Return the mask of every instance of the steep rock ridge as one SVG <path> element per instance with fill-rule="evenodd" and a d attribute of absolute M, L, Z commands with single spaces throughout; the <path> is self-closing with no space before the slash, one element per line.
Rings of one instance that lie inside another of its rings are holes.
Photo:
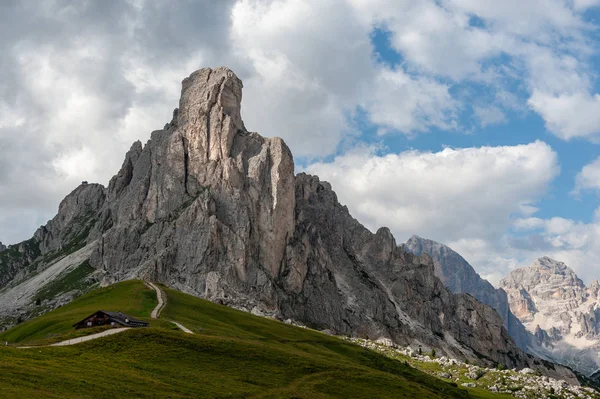
<path fill-rule="evenodd" d="M 75 241 L 84 242 L 89 233 L 90 227 L 96 220 L 98 212 L 102 207 L 106 198 L 105 188 L 99 184 L 91 184 L 83 183 L 66 197 L 61 201 L 57 215 L 44 226 L 40 227 L 34 235 L 34 239 L 38 243 L 41 254 L 43 255 L 53 251 L 62 249 L 70 244 L 75 244 Z"/>
<path fill-rule="evenodd" d="M 398 247 L 389 230 L 383 227 L 374 235 L 350 216 L 346 207 L 340 205 L 329 184 L 315 177 L 302 174 L 295 176 L 292 154 L 280 138 L 269 139 L 247 131 L 241 119 L 241 81 L 227 68 L 204 68 L 183 81 L 181 101 L 171 120 L 162 130 L 154 131 L 145 146 L 136 141 L 127 153 L 121 169 L 105 189 L 100 186 L 80 187 L 59 210 L 59 216 L 38 231 L 34 239 L 42 253 L 51 254 L 84 241 L 91 254 L 89 261 L 105 284 L 131 278 L 150 278 L 189 293 L 250 311 L 293 320 L 338 334 L 389 338 L 400 343 L 437 349 L 453 356 L 484 364 L 499 362 L 511 367 L 530 367 L 560 378 L 574 380 L 571 371 L 528 356 L 515 346 L 497 312 L 469 295 L 451 293 L 434 274 L 434 263 L 429 256 L 415 256 Z"/>
<path fill-rule="evenodd" d="M 8 246 L 4 251 L 0 251 L 0 290 L 10 282 L 22 281 L 30 276 L 38 273 L 59 259 L 81 248 L 94 239 L 90 237 L 90 230 L 97 221 L 99 213 L 105 201 L 105 188 L 99 184 L 89 184 L 85 183 L 78 187 L 61 201 L 57 215 L 44 226 L 39 228 L 31 239 L 18 244 Z"/>
<path fill-rule="evenodd" d="M 433 258 L 435 274 L 453 293 L 464 293 L 472 295 L 483 303 L 488 305 L 495 309 L 503 319 L 505 327 L 517 345 L 525 351 L 531 344 L 531 336 L 517 317 L 511 312 L 507 295 L 503 289 L 496 289 L 486 280 L 482 279 L 469 263 L 460 255 L 447 246 L 432 240 L 422 238 L 414 235 L 404 245 L 405 249 L 412 253 L 419 255 L 426 253 Z"/>
<path fill-rule="evenodd" d="M 33 238 L 18 244 L 10 245 L 0 252 L 0 290 L 12 281 L 18 279 L 22 278 L 29 272 L 27 268 L 40 254 L 39 247 Z"/>
<path fill-rule="evenodd" d="M 8 246 L 4 251 L 0 251 L 0 332 L 18 322 L 35 316 L 68 302 L 97 284 L 99 273 L 94 271 L 87 262 L 96 244 L 90 233 L 93 226 L 97 223 L 100 211 L 105 202 L 105 188 L 98 184 L 83 183 L 61 201 L 57 215 L 44 226 L 40 227 L 32 238 L 19 244 Z M 72 281 L 68 276 L 74 272 L 80 280 Z M 51 290 L 55 295 L 47 296 Z"/>
<path fill-rule="evenodd" d="M 454 357 L 485 363 L 487 358 L 512 367 L 527 364 L 546 373 L 569 378 L 570 371 L 532 357 L 517 348 L 503 327 L 503 322 L 496 311 L 469 295 L 451 293 L 435 275 L 433 260 L 427 255 L 417 256 L 396 245 L 395 239 L 387 228 L 380 228 L 375 235 L 350 216 L 346 207 L 341 205 L 328 183 L 319 181 L 318 177 L 300 174 L 296 178 L 296 230 L 288 246 L 287 256 L 282 275 L 284 296 L 280 303 L 282 316 L 298 320 L 319 329 L 326 328 L 337 334 L 357 335 L 388 338 L 397 343 L 425 349 L 437 348 Z"/>
<path fill-rule="evenodd" d="M 556 360 L 588 375 L 594 373 L 600 366 L 600 298 L 599 294 L 600 284 L 596 280 L 587 288 L 573 270 L 563 263 L 547 257 L 541 257 L 531 267 L 513 270 L 506 278 L 501 281 L 501 285 L 508 294 L 510 306 L 529 331 L 534 334 L 537 344 Z"/>
<path fill-rule="evenodd" d="M 153 132 L 150 141 L 142 148 L 141 143 L 135 143 L 127 154 L 120 172 L 111 180 L 108 190 L 109 205 L 103 210 L 103 219 L 108 219 L 112 227 L 103 235 L 98 250 L 92 255 L 92 264 L 104 271 L 106 283 L 136 276 L 146 276 L 166 282 L 179 289 L 214 300 L 253 303 L 255 290 L 262 291 L 261 303 L 268 309 L 276 310 L 276 295 L 270 285 L 272 280 L 279 275 L 287 240 L 294 230 L 294 191 L 293 158 L 285 143 L 279 138 L 268 139 L 246 131 L 240 117 L 241 82 L 232 72 L 224 68 L 198 70 L 184 80 L 179 109 L 175 111 L 173 121 L 162 130 Z M 97 225 L 95 231 L 104 232 Z"/>

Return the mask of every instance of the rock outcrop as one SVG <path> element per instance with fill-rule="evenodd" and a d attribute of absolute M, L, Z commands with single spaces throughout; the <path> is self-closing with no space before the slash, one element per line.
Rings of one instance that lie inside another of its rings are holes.
<path fill-rule="evenodd" d="M 598 356 L 600 352 L 600 285 L 596 280 L 588 287 L 580 280 L 573 270 L 563 263 L 544 257 L 537 260 L 532 266 L 512 271 L 500 284 L 507 293 L 511 309 L 535 337 L 540 349 L 547 352 L 548 356 L 587 375 L 591 375 L 600 368 L 600 360 Z"/>
<path fill-rule="evenodd" d="M 506 292 L 502 288 L 496 289 L 486 280 L 481 278 L 469 263 L 459 254 L 447 246 L 434 241 L 416 236 L 412 236 L 404 245 L 409 252 L 419 255 L 426 253 L 433 258 L 435 274 L 453 293 L 464 293 L 472 295 L 483 303 L 489 305 L 497 311 L 504 321 L 504 326 L 517 345 L 524 350 L 528 350 L 531 343 L 531 335 L 511 310 Z"/>
<path fill-rule="evenodd" d="M 241 118 L 242 82 L 227 68 L 205 69 L 194 73 L 184 80 L 179 108 L 174 112 L 173 120 L 161 130 L 155 131 L 146 145 L 136 142 L 127 153 L 121 169 L 106 188 L 87 184 L 79 188 L 61 204 L 58 216 L 37 232 L 34 238 L 42 254 L 52 254 L 83 241 L 92 244 L 90 262 L 104 284 L 132 278 L 148 278 L 200 297 L 257 313 L 294 321 L 337 334 L 386 338 L 405 345 L 417 346 L 481 364 L 501 363 L 510 367 L 530 367 L 563 379 L 575 380 L 572 371 L 528 356 L 515 345 L 497 312 L 468 294 L 452 294 L 434 274 L 434 262 L 428 255 L 416 256 L 399 247 L 387 227 L 373 234 L 352 218 L 328 183 L 306 174 L 294 175 L 293 156 L 280 138 L 266 138 L 246 130 Z"/>
<path fill-rule="evenodd" d="M 6 246 L 1 243 L 3 242 L 0 242 L 0 252 L 4 251 L 8 248 Z"/>
<path fill-rule="evenodd" d="M 0 251 L 0 289 L 12 281 L 26 276 L 29 272 L 30 266 L 40 255 L 39 247 L 34 238 L 21 243 L 5 247 L 3 251 Z"/>

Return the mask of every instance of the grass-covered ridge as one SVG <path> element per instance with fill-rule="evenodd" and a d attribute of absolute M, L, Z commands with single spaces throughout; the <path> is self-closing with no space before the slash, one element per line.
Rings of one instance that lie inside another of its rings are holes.
<path fill-rule="evenodd" d="M 399 361 L 334 337 L 248 314 L 165 288 L 168 303 L 161 315 L 162 320 L 151 321 L 151 328 L 134 329 L 108 337 L 69 347 L 47 347 L 31 349 L 0 348 L 0 397 L 39 397 L 43 398 L 96 397 L 254 398 L 483 398 L 428 375 Z M 119 310 L 146 320 L 157 301 L 154 293 L 138 281 L 129 281 L 94 291 L 79 298 L 70 304 L 1 334 L 0 338 L 15 342 L 45 341 L 55 334 L 72 334 L 71 325 L 98 309 Z M 195 331 L 193 335 L 171 330 L 167 319 L 176 321 Z"/>

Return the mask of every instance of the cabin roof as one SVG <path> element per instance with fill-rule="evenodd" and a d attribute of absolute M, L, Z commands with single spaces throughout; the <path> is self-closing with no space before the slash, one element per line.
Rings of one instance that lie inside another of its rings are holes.
<path fill-rule="evenodd" d="M 146 325 L 149 323 L 139 320 L 138 320 L 121 312 L 115 312 L 109 311 L 99 310 L 86 317 L 80 321 L 74 324 L 73 327 L 74 327 L 88 319 L 96 314 L 101 313 L 108 315 L 111 320 L 116 322 L 124 326 L 129 326 L 133 324 L 138 324 L 140 323 Z"/>

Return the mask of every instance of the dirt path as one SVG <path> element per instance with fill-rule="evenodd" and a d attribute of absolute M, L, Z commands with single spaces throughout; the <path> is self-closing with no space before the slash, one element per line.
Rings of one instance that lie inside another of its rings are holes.
<path fill-rule="evenodd" d="M 156 307 L 153 310 L 151 314 L 151 318 L 156 319 L 160 316 L 160 313 L 166 304 L 166 297 L 160 288 L 159 288 L 154 284 L 146 280 L 146 284 L 155 290 L 156 292 L 158 303 Z"/>
<path fill-rule="evenodd" d="M 123 332 L 130 329 L 129 327 L 125 327 L 121 328 L 117 328 L 111 329 L 98 333 L 86 336 L 75 338 L 60 342 L 48 345 L 44 345 L 45 347 L 50 346 L 65 346 L 74 345 L 80 343 L 107 336 Z M 16 348 L 22 349 L 35 348 L 44 347 L 42 346 L 22 346 Z"/>
<path fill-rule="evenodd" d="M 173 323 L 180 329 L 185 333 L 194 334 L 193 331 L 192 331 L 181 324 L 172 320 L 169 320 Z"/>
<path fill-rule="evenodd" d="M 151 314 L 151 318 L 156 319 L 160 316 L 160 313 L 166 304 L 167 297 L 163 291 L 159 287 L 152 283 L 148 281 L 144 282 L 150 287 L 156 291 L 157 298 L 158 302 L 157 306 L 154 308 Z M 191 334 L 195 333 L 189 329 L 176 321 L 168 320 L 173 323 L 181 330 L 186 333 Z"/>

